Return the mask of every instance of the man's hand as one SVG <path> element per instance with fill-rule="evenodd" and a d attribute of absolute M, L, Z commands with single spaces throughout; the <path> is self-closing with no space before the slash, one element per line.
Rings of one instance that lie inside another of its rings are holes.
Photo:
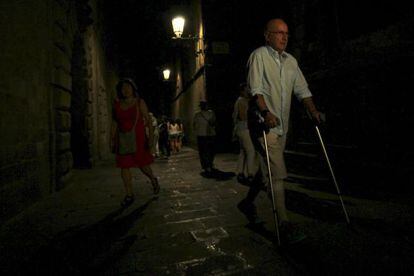
<path fill-rule="evenodd" d="M 267 112 L 264 118 L 266 126 L 269 128 L 273 128 L 277 126 L 280 123 L 278 118 L 270 112 Z"/>
<path fill-rule="evenodd" d="M 310 113 L 313 120 L 315 120 L 319 125 L 322 121 L 321 112 L 317 111 L 319 110 L 315 110 L 311 113 Z"/>
<path fill-rule="evenodd" d="M 321 114 L 317 109 L 313 102 L 312 97 L 308 97 L 303 99 L 303 103 L 306 110 L 310 116 L 312 120 L 318 124 L 320 124 L 322 120 L 321 119 Z"/>

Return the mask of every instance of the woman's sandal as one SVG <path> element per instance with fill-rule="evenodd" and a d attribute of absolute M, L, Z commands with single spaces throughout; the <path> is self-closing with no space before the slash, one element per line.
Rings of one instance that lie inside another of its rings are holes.
<path fill-rule="evenodd" d="M 158 194 L 160 191 L 160 186 L 157 178 L 153 178 L 155 179 L 151 181 L 152 183 L 153 188 L 153 192 L 154 194 Z"/>
<path fill-rule="evenodd" d="M 127 195 L 127 197 L 126 195 L 121 203 L 122 208 L 123 207 L 127 207 L 133 203 L 134 199 L 134 197 L 129 195 Z"/>

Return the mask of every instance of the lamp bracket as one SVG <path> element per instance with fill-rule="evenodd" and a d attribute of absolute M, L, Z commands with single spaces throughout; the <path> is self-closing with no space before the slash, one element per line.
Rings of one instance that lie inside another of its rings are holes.
<path fill-rule="evenodd" d="M 177 40 L 204 40 L 204 38 L 197 36 L 192 36 L 190 35 L 186 37 L 180 36 L 182 37 L 172 37 L 172 39 Z"/>

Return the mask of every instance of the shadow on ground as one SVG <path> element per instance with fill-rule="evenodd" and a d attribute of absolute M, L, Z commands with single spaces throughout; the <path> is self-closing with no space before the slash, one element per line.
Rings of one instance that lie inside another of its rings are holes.
<path fill-rule="evenodd" d="M 144 214 L 145 209 L 158 197 L 154 197 L 128 214 L 120 217 L 125 208 L 120 208 L 112 212 L 96 223 L 90 226 L 83 228 L 70 228 L 54 237 L 51 242 L 38 250 L 34 255 L 22 260 L 15 256 L 15 262 L 10 262 L 8 271 L 12 274 L 57 275 L 62 275 L 95 274 L 100 271 L 104 271 L 108 267 L 122 257 L 138 237 L 135 235 L 126 236 L 130 228 L 134 226 Z"/>
<path fill-rule="evenodd" d="M 338 196 L 338 200 L 330 200 L 310 197 L 310 196 L 304 193 L 299 192 L 290 190 L 285 190 L 286 198 L 286 205 L 287 209 L 291 211 L 305 216 L 324 221 L 335 222 L 346 222 L 342 206 Z M 349 201 L 344 201 L 345 206 L 350 206 L 352 205 Z"/>
<path fill-rule="evenodd" d="M 306 240 L 293 244 L 286 244 L 282 239 L 282 246 L 278 246 L 275 232 L 273 228 L 273 222 L 267 226 L 263 224 L 249 224 L 245 227 L 273 244 L 275 250 L 302 275 L 367 275 L 371 274 L 384 275 L 413 275 L 414 269 L 410 263 L 414 256 L 414 247 L 412 231 L 414 227 L 413 220 L 404 225 L 398 226 L 392 223 L 387 223 L 382 219 L 373 219 L 351 218 L 351 225 L 337 221 L 341 214 L 338 209 L 338 213 L 324 210 L 324 208 L 335 209 L 329 205 L 315 208 L 321 201 L 310 201 L 298 193 L 289 193 L 290 200 L 298 201 L 295 205 L 295 211 L 301 211 L 305 214 L 311 214 L 317 217 L 316 221 L 300 224 L 307 236 Z M 303 212 L 309 208 L 311 210 Z"/>

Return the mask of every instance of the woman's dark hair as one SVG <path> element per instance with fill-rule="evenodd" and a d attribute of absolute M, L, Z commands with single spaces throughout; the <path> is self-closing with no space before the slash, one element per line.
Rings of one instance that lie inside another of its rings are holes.
<path fill-rule="evenodd" d="M 130 84 L 133 89 L 134 95 L 134 97 L 138 97 L 139 95 L 137 89 L 137 87 L 135 83 L 132 79 L 128 78 L 123 78 L 117 83 L 116 88 L 117 96 L 119 99 L 123 99 L 125 98 L 122 92 L 122 87 L 124 83 L 126 83 Z"/>

